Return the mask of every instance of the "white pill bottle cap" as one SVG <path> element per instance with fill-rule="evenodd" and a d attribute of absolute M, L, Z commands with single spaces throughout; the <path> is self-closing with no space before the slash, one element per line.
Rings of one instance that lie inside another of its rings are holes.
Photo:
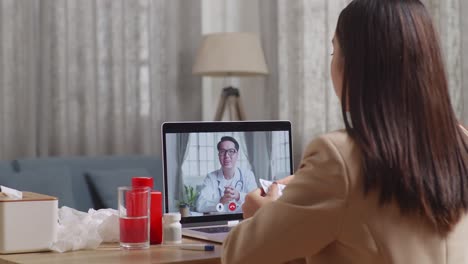
<path fill-rule="evenodd" d="M 166 213 L 163 215 L 163 219 L 164 223 L 168 223 L 177 222 L 181 220 L 181 214 L 179 213 Z"/>

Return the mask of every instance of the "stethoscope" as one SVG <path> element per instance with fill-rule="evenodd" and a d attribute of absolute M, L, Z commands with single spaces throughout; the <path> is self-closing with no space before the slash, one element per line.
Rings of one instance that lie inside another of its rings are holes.
<path fill-rule="evenodd" d="M 242 171 L 238 168 L 240 175 L 239 181 L 238 179 L 234 187 L 240 192 L 242 191 L 243 187 L 244 184 Z M 222 197 L 223 196 L 219 187 L 219 186 L 221 182 L 218 179 L 218 189 L 217 187 L 220 197 Z M 239 184 L 240 188 L 238 190 L 238 186 Z M 219 175 L 219 170 L 218 173 Z"/>

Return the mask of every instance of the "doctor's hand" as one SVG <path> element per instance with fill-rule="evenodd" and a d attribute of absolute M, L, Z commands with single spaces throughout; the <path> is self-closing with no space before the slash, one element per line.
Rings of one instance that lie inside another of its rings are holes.
<path fill-rule="evenodd" d="M 231 186 L 226 186 L 225 189 L 224 194 L 222 197 L 221 196 L 220 203 L 225 204 L 229 203 L 230 201 L 234 200 L 238 201 L 240 199 L 240 195 L 239 191 L 235 188 Z"/>
<path fill-rule="evenodd" d="M 242 206 L 243 215 L 244 219 L 246 219 L 253 216 L 258 209 L 268 203 L 276 200 L 279 196 L 279 190 L 276 182 L 269 187 L 269 192 L 264 196 L 262 196 L 262 190 L 259 188 L 251 192 L 246 195 L 244 204 Z"/>

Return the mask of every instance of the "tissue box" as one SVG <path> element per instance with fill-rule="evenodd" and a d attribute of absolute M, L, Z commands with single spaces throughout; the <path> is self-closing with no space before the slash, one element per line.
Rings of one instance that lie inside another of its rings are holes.
<path fill-rule="evenodd" d="M 58 202 L 57 198 L 40 194 L 28 192 L 23 192 L 23 199 L 14 199 L 6 197 L 0 197 L 0 254 L 45 251 L 49 250 L 49 246 L 56 238 L 57 232 L 58 206 Z"/>

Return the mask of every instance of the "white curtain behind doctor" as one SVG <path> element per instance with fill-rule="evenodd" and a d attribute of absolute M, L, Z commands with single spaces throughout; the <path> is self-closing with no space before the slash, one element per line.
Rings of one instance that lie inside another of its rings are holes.
<path fill-rule="evenodd" d="M 182 167 L 184 162 L 188 155 L 189 144 L 190 140 L 190 133 L 179 133 L 176 137 L 176 146 L 177 172 L 175 180 L 176 182 L 176 189 L 174 193 L 176 194 L 175 199 L 181 202 L 186 198 L 184 177 L 184 173 Z"/>
<path fill-rule="evenodd" d="M 245 143 L 247 150 L 248 158 L 252 165 L 252 170 L 254 174 L 257 181 L 257 185 L 259 186 L 259 178 L 271 180 L 271 163 L 272 159 L 271 152 L 272 147 L 271 132 L 245 132 Z"/>

